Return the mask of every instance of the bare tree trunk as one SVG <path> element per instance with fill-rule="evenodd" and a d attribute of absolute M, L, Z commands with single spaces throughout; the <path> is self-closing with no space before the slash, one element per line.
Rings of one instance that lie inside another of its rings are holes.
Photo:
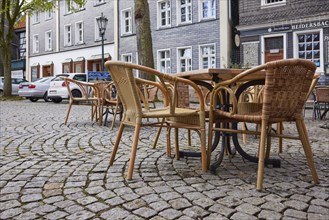
<path fill-rule="evenodd" d="M 154 68 L 153 49 L 152 41 L 150 17 L 149 12 L 149 8 L 148 1 L 146 0 L 135 0 L 135 20 L 136 28 L 137 44 L 138 54 L 139 64 L 152 68 Z M 147 78 L 149 77 L 145 74 L 141 73 L 141 78 Z"/>
<path fill-rule="evenodd" d="M 11 44 L 8 45 L 3 45 L 5 46 L 1 48 L 2 56 L 4 67 L 4 81 L 3 92 L 3 96 L 11 96 L 12 89 L 11 70 Z"/>

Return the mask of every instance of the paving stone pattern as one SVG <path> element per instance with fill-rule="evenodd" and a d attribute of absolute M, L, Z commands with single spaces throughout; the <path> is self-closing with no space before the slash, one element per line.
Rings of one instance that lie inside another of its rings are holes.
<path fill-rule="evenodd" d="M 138 148 L 133 180 L 127 181 L 126 176 L 133 133 L 133 129 L 127 128 L 123 136 L 114 165 L 109 168 L 109 157 L 116 137 L 118 122 L 114 130 L 100 125 L 90 120 L 90 108 L 85 106 L 73 106 L 67 127 L 63 123 L 67 108 L 67 101 L 59 104 L 39 102 L 33 103 L 25 101 L 0 101 L 1 130 L 0 183 L 0 219 L 150 219 L 154 220 L 167 219 L 179 220 L 188 219 L 281 219 L 329 219 L 329 130 L 320 128 L 324 121 L 313 121 L 307 116 L 306 123 L 314 152 L 315 161 L 321 183 L 317 185 L 313 185 L 300 142 L 293 140 L 284 140 L 283 154 L 278 155 L 277 146 L 273 143 L 271 156 L 281 159 L 282 168 L 265 167 L 264 190 L 258 193 L 255 188 L 257 165 L 244 160 L 240 155 L 226 156 L 216 174 L 201 172 L 199 158 L 182 158 L 178 160 L 166 156 L 164 131 L 156 149 L 151 148 L 156 129 L 152 128 L 142 128 Z M 187 133 L 181 132 L 180 142 L 182 148 L 187 148 Z M 255 152 L 258 143 L 251 139 L 255 143 L 246 151 Z M 287 123 L 284 128 L 286 132 L 294 129 L 294 125 Z M 197 146 L 189 148 L 197 150 Z"/>

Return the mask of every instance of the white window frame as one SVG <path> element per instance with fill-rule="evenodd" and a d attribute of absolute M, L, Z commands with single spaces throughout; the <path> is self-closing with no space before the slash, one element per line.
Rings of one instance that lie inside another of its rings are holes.
<path fill-rule="evenodd" d="M 310 33 L 319 32 L 319 36 L 320 50 L 319 49 L 320 57 L 320 66 L 318 67 L 317 68 L 316 72 L 324 72 L 324 46 L 323 33 L 323 29 L 313 29 L 311 30 L 307 30 L 297 31 L 293 32 L 293 46 L 294 58 L 298 58 L 298 34 L 306 34 Z"/>
<path fill-rule="evenodd" d="M 171 52 L 170 48 L 166 49 L 157 50 L 157 67 L 158 71 L 165 73 L 171 73 Z M 169 57 L 165 56 L 165 58 L 161 58 L 160 53 L 163 53 L 161 52 L 165 52 L 166 55 L 168 51 Z M 165 62 L 164 70 L 160 67 L 162 67 L 161 62 Z M 168 63 L 166 62 L 169 62 L 169 66 L 167 65 Z"/>
<path fill-rule="evenodd" d="M 192 0 L 186 0 L 186 4 L 184 5 L 186 6 L 182 6 L 180 1 L 182 0 L 177 0 L 177 22 L 178 26 L 180 24 L 187 24 L 192 23 L 193 17 L 193 9 Z M 191 18 L 190 20 L 182 21 L 181 18 L 181 9 L 184 8 L 185 8 L 186 12 L 186 20 L 189 17 L 188 10 L 187 10 L 190 6 L 191 12 L 190 11 Z M 189 1 L 191 2 L 187 3 Z"/>
<path fill-rule="evenodd" d="M 132 34 L 132 8 L 126 8 L 128 9 L 121 10 L 121 35 L 127 35 Z M 126 21 L 130 22 L 129 23 L 129 29 L 130 30 L 126 31 Z M 129 17 L 125 17 L 125 13 L 128 12 L 129 12 L 130 16 Z"/>
<path fill-rule="evenodd" d="M 39 53 L 39 49 L 40 45 L 39 36 L 40 35 L 37 34 L 33 35 L 33 53 Z"/>
<path fill-rule="evenodd" d="M 105 0 L 94 0 L 94 6 L 100 5 L 105 3 Z"/>
<path fill-rule="evenodd" d="M 71 14 L 72 12 L 71 7 L 72 9 L 73 0 L 66 0 L 64 1 L 65 7 L 65 14 Z"/>
<path fill-rule="evenodd" d="M 36 11 L 35 11 L 33 15 L 33 24 L 41 23 L 40 22 L 40 12 Z"/>
<path fill-rule="evenodd" d="M 187 64 L 185 68 L 185 73 L 186 71 L 190 71 L 192 70 L 193 62 L 192 64 L 193 59 L 192 48 L 191 46 L 186 46 L 188 47 L 178 47 L 177 50 L 177 72 L 183 72 L 181 66 L 181 61 L 184 60 L 185 60 L 186 65 Z M 190 57 L 180 57 L 180 51 L 184 49 L 190 49 L 191 52 Z M 189 59 L 191 62 L 190 66 L 189 64 L 188 66 L 189 61 L 188 63 Z"/>
<path fill-rule="evenodd" d="M 46 31 L 45 34 L 45 51 L 52 51 L 52 31 L 50 30 L 48 31 Z"/>
<path fill-rule="evenodd" d="M 159 0 L 157 3 L 157 28 L 166 28 L 171 27 L 171 1 L 169 0 Z M 162 25 L 162 13 L 165 13 L 165 18 L 166 24 L 164 25 Z M 166 4 L 166 9 L 161 9 L 161 4 L 164 3 Z M 168 2 L 169 4 L 169 9 L 168 6 Z"/>
<path fill-rule="evenodd" d="M 49 20 L 53 18 L 53 11 L 52 10 L 48 10 L 46 11 L 45 12 L 45 20 Z"/>
<path fill-rule="evenodd" d="M 199 21 L 208 19 L 212 19 L 216 18 L 217 2 L 217 0 L 201 0 L 197 1 L 199 2 Z M 207 12 L 208 16 L 206 17 L 203 16 L 204 6 L 203 8 L 205 1 L 209 7 L 208 8 Z M 213 16 L 212 14 L 213 11 Z M 213 6 L 212 4 L 213 2 Z"/>
<path fill-rule="evenodd" d="M 132 53 L 126 53 L 121 55 L 121 59 L 122 61 L 132 63 Z M 130 60 L 125 59 L 127 58 L 130 57 Z"/>
<path fill-rule="evenodd" d="M 95 31 L 95 41 L 100 41 L 101 40 L 101 36 L 97 22 L 97 19 L 101 17 L 99 16 L 95 18 L 95 25 L 94 23 Z"/>
<path fill-rule="evenodd" d="M 72 44 L 72 25 L 70 24 L 66 24 L 68 25 L 64 25 L 64 46 L 71 46 Z M 68 31 L 67 27 L 70 27 L 70 30 Z M 69 37 L 68 35 L 69 33 Z"/>
<path fill-rule="evenodd" d="M 285 34 L 277 34 L 265 35 L 261 36 L 261 63 L 264 64 L 265 62 L 265 40 L 266 38 L 279 37 L 283 37 L 283 59 L 287 59 L 287 34 L 283 33 Z"/>
<path fill-rule="evenodd" d="M 75 43 L 76 45 L 83 44 L 84 42 L 84 25 L 83 21 L 79 21 L 75 23 Z M 80 32 L 81 30 L 81 35 L 82 39 L 80 41 L 79 37 L 80 39 Z M 78 28 L 78 25 L 81 24 L 81 29 Z"/>
<path fill-rule="evenodd" d="M 214 43 L 210 44 L 199 45 L 199 69 L 204 69 L 203 64 L 203 59 L 201 59 L 205 57 L 208 58 L 208 67 L 205 69 L 212 68 L 216 68 L 216 44 Z M 208 55 L 204 55 L 202 49 L 206 47 L 208 48 L 213 47 L 214 53 L 214 54 L 209 53 Z M 211 61 L 213 57 L 214 63 L 212 66 Z"/>
<path fill-rule="evenodd" d="M 267 3 L 267 0 L 261 0 L 261 8 L 275 7 L 282 6 L 286 5 L 286 0 L 278 0 L 278 2 L 273 2 Z"/>

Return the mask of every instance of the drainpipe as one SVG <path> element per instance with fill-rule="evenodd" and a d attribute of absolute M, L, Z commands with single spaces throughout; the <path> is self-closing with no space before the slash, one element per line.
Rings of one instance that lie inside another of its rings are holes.
<path fill-rule="evenodd" d="M 231 1 L 229 0 L 227 1 L 219 1 L 220 15 L 220 64 L 220 68 L 228 68 L 230 64 L 231 60 L 231 46 L 232 42 L 231 38 L 231 34 L 230 13 L 230 7 Z"/>
<path fill-rule="evenodd" d="M 118 60 L 119 58 L 119 25 L 119 12 L 118 14 L 119 8 L 119 0 L 115 0 L 114 3 L 114 21 L 113 19 L 114 25 L 114 49 L 113 60 Z"/>

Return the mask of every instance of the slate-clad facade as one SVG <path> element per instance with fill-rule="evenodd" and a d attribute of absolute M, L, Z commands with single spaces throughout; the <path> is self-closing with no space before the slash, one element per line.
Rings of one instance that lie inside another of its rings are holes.
<path fill-rule="evenodd" d="M 329 74 L 329 63 L 328 59 L 329 55 L 329 0 L 281 0 L 277 1 L 263 0 L 239 0 L 239 23 L 236 28 L 240 37 L 240 58 L 243 65 L 249 67 L 258 65 L 273 60 L 284 58 L 302 58 L 312 60 L 318 66 L 317 71 L 323 74 L 319 83 L 328 83 L 328 78 L 325 73 Z"/>

